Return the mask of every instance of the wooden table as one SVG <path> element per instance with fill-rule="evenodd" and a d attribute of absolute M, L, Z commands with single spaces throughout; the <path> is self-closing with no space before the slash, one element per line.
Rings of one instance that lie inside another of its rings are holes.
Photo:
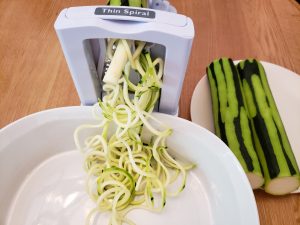
<path fill-rule="evenodd" d="M 88 5 L 95 5 L 104 2 L 93 0 L 70 0 L 66 1 L 58 0 L 0 0 L 0 128 L 22 117 L 35 112 L 50 108 L 80 104 L 57 38 L 53 28 L 54 21 L 61 9 L 71 6 Z M 223 56 L 228 56 L 234 59 L 240 59 L 252 57 L 278 64 L 300 74 L 300 5 L 293 0 L 187 0 L 173 0 L 172 2 L 179 12 L 193 18 L 196 34 L 194 41 L 193 48 L 180 102 L 180 116 L 190 120 L 190 102 L 193 90 L 195 86 L 205 72 L 205 66 L 215 58 Z M 262 191 L 255 191 L 260 218 L 262 225 L 293 225 L 300 224 L 300 194 L 275 197 L 266 194 Z"/>

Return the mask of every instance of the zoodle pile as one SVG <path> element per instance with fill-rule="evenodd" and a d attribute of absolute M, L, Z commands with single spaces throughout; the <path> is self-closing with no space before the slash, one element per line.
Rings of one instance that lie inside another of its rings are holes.
<path fill-rule="evenodd" d="M 87 218 L 87 224 L 90 224 L 96 212 L 111 212 L 109 224 L 135 224 L 125 215 L 132 209 L 139 208 L 159 212 L 164 208 L 167 196 L 177 196 L 185 187 L 187 172 L 193 165 L 184 166 L 169 154 L 166 139 L 173 131 L 151 115 L 159 96 L 162 85 L 163 69 L 164 64 L 162 58 L 151 59 L 150 48 L 145 42 L 115 39 L 109 39 L 107 45 L 107 57 L 110 63 L 103 79 L 104 83 L 103 88 L 105 94 L 96 107 L 100 106 L 102 114 L 99 125 L 83 125 L 77 128 L 74 135 L 76 144 L 84 155 L 85 159 L 84 167 L 87 173 L 86 189 L 89 195 L 96 205 L 95 209 L 91 211 Z M 99 133 L 87 138 L 82 144 L 79 137 L 82 130 L 98 128 Z M 131 76 L 133 70 L 139 76 L 138 83 L 133 83 Z"/>

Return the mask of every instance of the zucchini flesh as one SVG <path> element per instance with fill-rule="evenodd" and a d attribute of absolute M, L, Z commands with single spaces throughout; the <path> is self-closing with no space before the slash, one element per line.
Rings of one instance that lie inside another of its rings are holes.
<path fill-rule="evenodd" d="M 253 123 L 252 123 L 256 148 L 260 162 L 261 162 L 265 180 L 265 191 L 271 194 L 280 195 L 289 193 L 295 190 L 299 187 L 299 169 L 281 119 L 271 92 L 264 69 L 261 63 L 254 59 L 255 60 L 247 60 L 240 62 L 237 66 L 241 78 L 246 100 L 247 106 L 249 110 L 249 114 L 252 119 Z"/>
<path fill-rule="evenodd" d="M 249 117 L 248 115 L 240 80 L 237 70 L 231 59 L 223 58 L 213 61 L 207 68 L 207 72 L 210 88 L 212 100 L 213 110 L 214 124 L 216 135 L 221 138 L 224 142 L 233 152 L 239 161 L 247 175 L 253 189 L 259 188 L 263 185 L 264 179 L 262 174 L 260 165 L 254 146 L 254 142 L 251 129 Z"/>

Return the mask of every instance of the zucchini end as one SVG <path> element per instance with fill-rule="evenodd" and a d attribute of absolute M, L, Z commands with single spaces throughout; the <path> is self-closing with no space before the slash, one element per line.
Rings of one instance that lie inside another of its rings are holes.
<path fill-rule="evenodd" d="M 292 192 L 297 190 L 299 188 L 300 184 L 299 176 L 293 176 L 291 177 L 282 177 L 276 178 L 272 180 L 265 185 L 265 192 L 266 192 L 273 195 L 283 195 L 288 194 Z"/>
<path fill-rule="evenodd" d="M 249 172 L 251 173 L 247 173 L 247 176 L 251 186 L 253 190 L 256 189 L 260 188 L 264 183 L 264 179 L 262 175 L 260 175 L 253 173 Z"/>

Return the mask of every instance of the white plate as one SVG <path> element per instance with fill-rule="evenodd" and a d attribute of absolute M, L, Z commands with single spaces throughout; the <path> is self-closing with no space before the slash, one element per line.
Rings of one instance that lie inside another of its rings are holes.
<path fill-rule="evenodd" d="M 300 140 L 299 138 L 300 130 L 300 76 L 293 72 L 277 65 L 265 62 L 262 62 L 265 70 L 272 93 L 282 120 L 297 161 L 298 165 L 300 165 Z M 212 113 L 211 98 L 209 84 L 206 74 L 198 83 L 194 91 L 191 102 L 191 117 L 192 121 L 206 128 L 212 132 L 214 132 L 214 127 Z M 239 61 L 235 61 L 236 64 Z M 300 192 L 299 188 L 297 192 Z"/>
<path fill-rule="evenodd" d="M 85 174 L 82 168 L 82 156 L 76 151 L 72 151 L 75 147 L 73 141 L 73 130 L 80 124 L 91 121 L 91 107 L 68 107 L 40 112 L 24 118 L 0 130 L 0 203 L 0 224 L 11 225 L 59 225 L 73 224 L 84 225 L 85 217 L 93 205 L 86 195 L 84 187 L 84 180 Z M 226 224 L 235 225 L 259 225 L 259 220 L 256 205 L 252 190 L 242 169 L 235 157 L 222 141 L 205 129 L 191 122 L 172 116 L 157 113 L 156 116 L 174 128 L 174 133 L 167 142 L 170 148 L 176 150 L 176 154 L 196 163 L 198 167 L 189 173 L 186 187 L 179 197 L 167 199 L 167 203 L 163 212 L 159 214 L 138 210 L 131 212 L 128 216 L 139 225 L 155 224 L 160 225 L 170 224 L 177 225 L 187 224 L 192 225 L 222 225 Z M 102 224 L 106 224 L 107 214 L 101 214 Z"/>

